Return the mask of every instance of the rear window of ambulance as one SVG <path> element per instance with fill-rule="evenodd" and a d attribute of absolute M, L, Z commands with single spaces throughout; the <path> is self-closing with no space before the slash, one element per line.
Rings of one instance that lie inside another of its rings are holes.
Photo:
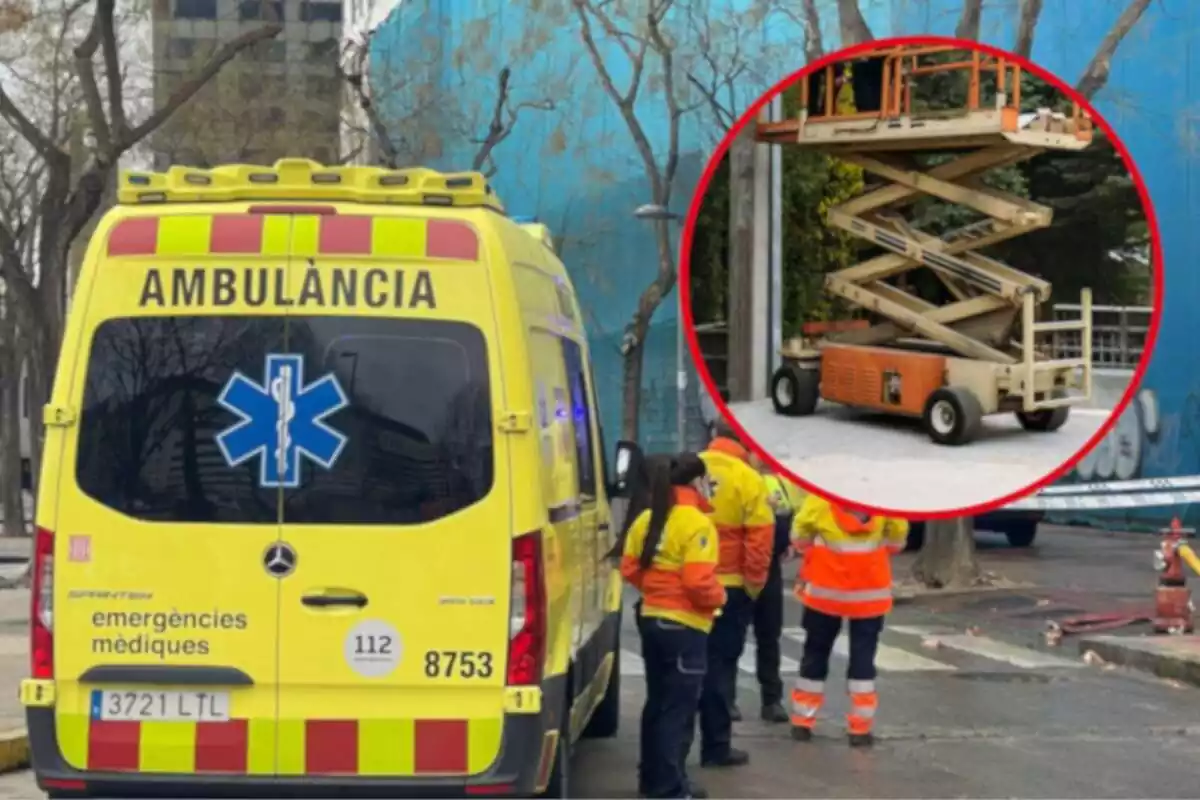
<path fill-rule="evenodd" d="M 99 326 L 91 343 L 80 422 L 76 478 L 82 492 L 126 516 L 152 521 L 241 523 L 414 524 L 435 520 L 482 500 L 493 488 L 494 462 L 486 341 L 477 327 L 459 322 L 342 317 L 194 317 L 112 319 Z M 269 475 L 263 461 L 278 454 L 279 400 L 269 374 L 271 356 L 301 365 L 298 391 L 318 385 L 317 401 L 289 405 L 312 426 L 284 428 L 287 441 L 302 442 L 312 453 L 290 444 Z M 326 383 L 330 375 L 347 402 L 342 406 Z M 313 425 L 326 427 L 326 433 L 313 433 Z M 227 388 L 236 384 L 239 391 L 224 395 Z"/>

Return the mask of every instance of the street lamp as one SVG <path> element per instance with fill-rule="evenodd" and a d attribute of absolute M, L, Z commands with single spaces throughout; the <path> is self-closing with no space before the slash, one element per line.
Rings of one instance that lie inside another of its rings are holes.
<path fill-rule="evenodd" d="M 677 403 L 677 446 L 681 450 L 685 447 L 686 397 L 687 375 L 685 363 L 685 350 L 684 321 L 682 311 L 682 300 L 680 304 L 677 329 L 676 354 L 677 381 L 676 385 Z M 633 213 L 637 219 L 680 223 L 684 220 L 681 215 L 671 211 L 661 204 L 644 204 L 637 207 Z"/>

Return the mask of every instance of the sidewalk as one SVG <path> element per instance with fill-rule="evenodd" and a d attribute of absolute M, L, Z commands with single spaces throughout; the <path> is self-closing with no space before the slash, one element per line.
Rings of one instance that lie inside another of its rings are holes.
<path fill-rule="evenodd" d="M 19 683 L 29 673 L 28 636 L 28 615 L 29 591 L 24 589 L 0 590 L 0 773 L 8 772 L 28 765 L 29 755 L 24 714 L 18 698 Z"/>
<path fill-rule="evenodd" d="M 1078 643 L 1081 656 L 1090 650 L 1106 662 L 1150 672 L 1160 677 L 1200 686 L 1200 635 L 1146 635 L 1138 636 L 1099 635 L 1083 637 Z"/>

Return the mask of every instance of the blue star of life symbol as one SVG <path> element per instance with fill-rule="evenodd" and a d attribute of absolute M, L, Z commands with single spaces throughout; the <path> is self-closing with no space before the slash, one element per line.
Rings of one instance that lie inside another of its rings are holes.
<path fill-rule="evenodd" d="M 310 384 L 304 384 L 304 356 L 291 354 L 269 354 L 266 359 L 264 384 L 259 384 L 237 371 L 229 380 L 218 399 L 219 404 L 237 416 L 240 420 L 217 435 L 216 440 L 228 464 L 234 468 L 256 457 L 260 459 L 260 485 L 265 488 L 295 488 L 300 485 L 301 459 L 303 455 L 328 470 L 335 464 L 348 438 L 327 424 L 324 419 L 348 405 L 348 399 L 332 372 Z"/>

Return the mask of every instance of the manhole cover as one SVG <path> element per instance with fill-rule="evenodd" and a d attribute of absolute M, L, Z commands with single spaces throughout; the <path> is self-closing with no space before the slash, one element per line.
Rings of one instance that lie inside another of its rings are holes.
<path fill-rule="evenodd" d="M 955 678 L 963 680 L 999 683 L 1046 684 L 1058 679 L 1052 676 L 1036 673 L 1020 672 L 955 672 L 950 675 Z"/>

